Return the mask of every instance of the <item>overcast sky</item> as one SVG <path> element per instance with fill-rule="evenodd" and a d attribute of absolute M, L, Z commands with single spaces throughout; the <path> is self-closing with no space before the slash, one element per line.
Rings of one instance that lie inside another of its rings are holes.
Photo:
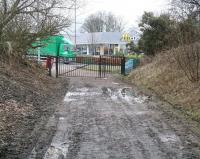
<path fill-rule="evenodd" d="M 78 24 L 79 22 L 78 29 L 82 23 L 83 23 L 85 18 L 91 14 L 100 11 L 106 11 L 111 12 L 118 16 L 122 17 L 126 24 L 126 28 L 129 28 L 133 26 L 137 28 L 138 22 L 145 10 L 146 11 L 152 11 L 158 14 L 163 11 L 167 10 L 170 0 L 85 0 L 85 5 L 78 11 L 77 20 Z"/>

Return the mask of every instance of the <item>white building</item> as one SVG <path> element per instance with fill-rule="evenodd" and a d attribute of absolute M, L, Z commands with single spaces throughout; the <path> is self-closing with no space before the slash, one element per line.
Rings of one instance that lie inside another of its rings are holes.
<path fill-rule="evenodd" d="M 126 53 L 126 48 L 127 42 L 125 42 L 121 40 L 123 33 L 117 32 L 97 32 L 95 33 L 83 33 L 77 34 L 76 41 L 76 46 L 77 50 L 80 54 L 93 55 L 115 55 L 118 53 Z"/>

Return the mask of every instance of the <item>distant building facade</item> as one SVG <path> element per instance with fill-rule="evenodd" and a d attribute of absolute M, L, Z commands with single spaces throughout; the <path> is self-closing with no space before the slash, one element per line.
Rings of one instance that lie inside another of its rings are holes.
<path fill-rule="evenodd" d="M 115 55 L 119 53 L 124 53 L 128 50 L 127 49 L 126 47 L 128 42 L 122 41 L 123 33 L 117 32 L 97 32 L 95 33 L 83 33 L 77 34 L 76 41 L 76 45 L 77 51 L 79 54 L 86 55 Z"/>

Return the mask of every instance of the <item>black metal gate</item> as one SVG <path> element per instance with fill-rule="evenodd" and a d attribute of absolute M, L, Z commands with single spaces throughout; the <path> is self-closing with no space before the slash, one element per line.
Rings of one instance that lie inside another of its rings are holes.
<path fill-rule="evenodd" d="M 125 57 L 121 56 L 78 56 L 74 58 L 69 58 L 57 57 L 56 60 L 56 67 L 55 69 L 56 73 L 56 77 L 62 76 L 75 77 L 91 77 L 104 78 L 108 75 L 114 73 L 119 73 L 124 74 L 125 72 Z"/>

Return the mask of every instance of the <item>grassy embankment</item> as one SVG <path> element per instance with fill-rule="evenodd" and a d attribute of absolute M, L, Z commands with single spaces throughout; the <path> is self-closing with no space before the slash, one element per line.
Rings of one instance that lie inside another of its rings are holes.
<path fill-rule="evenodd" d="M 170 103 L 176 108 L 182 110 L 188 116 L 192 118 L 193 120 L 200 121 L 200 80 L 199 82 L 195 82 L 193 83 L 188 80 L 184 73 L 177 64 L 176 60 L 170 54 L 162 53 L 153 58 L 152 62 L 145 64 L 144 65 L 139 67 L 135 70 L 129 75 L 128 80 L 135 85 L 148 89 L 152 90 L 161 97 Z"/>
<path fill-rule="evenodd" d="M 8 155 L 19 154 L 19 158 L 25 158 L 26 152 L 30 150 L 31 146 L 36 140 L 39 133 L 42 128 L 42 124 L 44 124 L 55 110 L 56 109 L 56 105 L 62 98 L 67 89 L 67 81 L 51 78 L 47 76 L 47 72 L 42 69 L 34 64 L 21 62 L 23 63 L 15 65 L 17 64 L 0 63 L 0 158 L 6 158 Z M 37 128 L 35 132 L 35 127 Z"/>

